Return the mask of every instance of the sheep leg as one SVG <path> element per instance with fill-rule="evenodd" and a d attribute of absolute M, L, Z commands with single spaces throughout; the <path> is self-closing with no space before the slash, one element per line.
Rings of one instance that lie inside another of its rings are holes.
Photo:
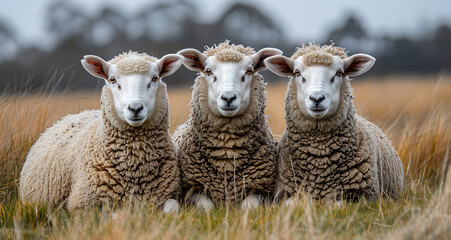
<path fill-rule="evenodd" d="M 255 209 L 259 207 L 260 203 L 261 196 L 258 194 L 252 194 L 248 196 L 242 201 L 241 208 L 244 210 L 250 210 Z"/>
<path fill-rule="evenodd" d="M 91 186 L 89 185 L 84 181 L 77 181 L 74 185 L 70 194 L 68 198 L 67 206 L 68 210 L 72 211 L 78 209 L 86 209 L 91 206 L 93 206 L 99 204 L 99 198 L 96 193 L 96 189 L 95 186 Z"/>
<path fill-rule="evenodd" d="M 163 212 L 166 213 L 178 213 L 179 211 L 179 203 L 174 199 L 171 198 L 166 200 L 163 206 Z"/>
<path fill-rule="evenodd" d="M 196 208 L 197 208 L 208 213 L 214 206 L 214 205 L 211 199 L 206 195 L 202 194 L 194 193 L 189 199 L 191 202 L 195 204 Z"/>

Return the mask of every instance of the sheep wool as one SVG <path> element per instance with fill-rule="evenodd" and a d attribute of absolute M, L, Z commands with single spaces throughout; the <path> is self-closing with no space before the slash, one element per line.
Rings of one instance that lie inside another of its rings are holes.
<path fill-rule="evenodd" d="M 225 41 L 221 43 L 218 45 L 214 45 L 214 47 L 206 47 L 206 49 L 203 53 L 206 57 L 212 56 L 216 56 L 217 59 L 222 62 L 238 62 L 242 60 L 243 56 L 249 56 L 255 53 L 254 49 L 250 47 L 245 47 L 241 44 L 237 45 L 233 44 L 230 45 L 230 41 L 229 40 L 225 40 Z"/>
<path fill-rule="evenodd" d="M 278 197 L 286 195 L 306 194 L 315 199 L 328 200 L 337 200 L 342 197 L 356 198 L 363 196 L 373 200 L 379 198 L 384 193 L 393 198 L 399 195 L 403 181 L 402 163 L 391 143 L 378 127 L 355 113 L 353 102 L 352 89 L 348 78 L 345 78 L 340 90 L 341 97 L 338 110 L 332 117 L 325 119 L 313 119 L 304 117 L 299 108 L 296 98 L 296 84 L 292 78 L 289 82 L 285 100 L 286 116 L 286 130 L 279 141 L 278 150 L 278 174 L 277 193 Z M 346 54 L 342 48 L 331 46 L 320 47 L 316 45 L 304 46 L 291 57 L 296 58 L 304 55 L 317 57 L 305 58 L 308 62 L 316 64 L 327 64 L 327 54 L 345 58 Z"/>
<path fill-rule="evenodd" d="M 223 202 L 238 203 L 250 194 L 271 194 L 274 189 L 276 177 L 276 144 L 269 129 L 264 112 L 266 100 L 265 84 L 261 75 L 254 74 L 251 85 L 251 98 L 248 111 L 241 115 L 230 118 L 215 115 L 211 111 L 207 102 L 208 85 L 204 76 L 200 75 L 196 78 L 192 93 L 191 104 L 192 108 L 189 120 L 175 130 L 174 136 L 177 147 L 177 155 L 181 165 L 182 188 L 185 193 L 192 191 L 204 193 L 211 197 L 214 203 Z M 240 55 L 249 55 L 254 53 L 253 49 L 234 45 L 229 46 L 227 41 L 212 49 L 208 49 L 203 53 L 208 56 L 214 55 L 221 56 L 222 61 L 237 61 Z M 234 54 L 228 55 L 229 51 Z"/>
<path fill-rule="evenodd" d="M 32 147 L 29 152 L 20 177 L 20 195 L 22 200 L 35 201 L 53 206 L 62 205 L 70 210 L 86 208 L 116 201 L 120 204 L 152 200 L 156 206 L 161 206 L 168 198 L 177 198 L 180 191 L 180 174 L 175 151 L 169 132 L 168 104 L 166 84 L 159 81 L 154 114 L 141 127 L 132 127 L 127 124 L 119 122 L 114 106 L 114 100 L 110 88 L 105 85 L 102 91 L 100 110 L 88 110 L 75 115 L 68 115 L 46 130 Z M 126 56 L 121 56 L 121 61 L 126 61 Z M 141 58 L 142 64 L 146 59 Z"/>
<path fill-rule="evenodd" d="M 142 73 L 147 72 L 150 68 L 150 64 L 148 63 L 152 63 L 158 60 L 154 57 L 150 56 L 145 53 L 141 53 L 130 51 L 129 52 L 120 54 L 111 60 L 109 62 L 116 65 L 119 70 L 122 74 Z"/>

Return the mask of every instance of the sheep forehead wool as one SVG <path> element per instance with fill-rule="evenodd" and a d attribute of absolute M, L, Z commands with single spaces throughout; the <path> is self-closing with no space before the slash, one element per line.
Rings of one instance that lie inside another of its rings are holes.
<path fill-rule="evenodd" d="M 343 59 L 348 57 L 346 52 L 344 48 L 335 46 L 333 42 L 329 45 L 325 45 L 321 46 L 318 44 L 310 42 L 309 45 L 303 44 L 302 43 L 302 47 L 298 48 L 291 58 L 296 59 L 301 56 L 303 57 L 303 61 L 305 65 L 310 66 L 315 65 L 319 65 L 330 66 L 333 61 L 333 56 L 337 56 Z"/>
<path fill-rule="evenodd" d="M 222 62 L 240 62 L 243 58 L 244 56 L 248 56 L 254 54 L 255 52 L 254 48 L 248 47 L 244 47 L 243 45 L 239 45 L 231 44 L 230 46 L 230 41 L 228 40 L 223 41 L 225 42 L 218 44 L 220 45 L 215 45 L 211 48 L 206 46 L 206 50 L 202 53 L 207 57 L 212 56 L 216 56 L 217 59 Z"/>
<path fill-rule="evenodd" d="M 121 74 L 125 74 L 144 73 L 150 70 L 150 64 L 158 60 L 154 57 L 150 56 L 145 53 L 140 53 L 131 51 L 125 52 L 115 57 L 108 62 L 117 66 L 117 68 Z"/>

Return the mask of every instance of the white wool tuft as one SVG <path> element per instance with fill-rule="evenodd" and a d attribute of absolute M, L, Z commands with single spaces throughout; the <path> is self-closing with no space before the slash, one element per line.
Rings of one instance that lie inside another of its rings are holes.
<path fill-rule="evenodd" d="M 144 73 L 150 70 L 150 63 L 157 61 L 157 59 L 144 53 L 140 53 L 131 51 L 125 52 L 117 56 L 108 62 L 116 65 L 120 73 L 124 74 Z"/>

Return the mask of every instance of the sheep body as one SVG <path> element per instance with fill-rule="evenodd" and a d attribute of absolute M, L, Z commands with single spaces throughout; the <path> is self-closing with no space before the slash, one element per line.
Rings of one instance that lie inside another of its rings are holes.
<path fill-rule="evenodd" d="M 27 156 L 27 160 L 24 164 L 21 174 L 20 183 L 20 195 L 23 200 L 30 199 L 47 203 L 51 205 L 57 205 L 66 201 L 71 191 L 72 176 L 74 169 L 75 161 L 80 153 L 79 151 L 73 151 L 73 149 L 83 146 L 81 149 L 85 149 L 86 141 L 86 129 L 90 129 L 101 116 L 99 111 L 92 110 L 73 115 L 68 115 L 57 122 L 51 127 L 46 130 L 31 148 Z"/>
<path fill-rule="evenodd" d="M 268 126 L 264 112 L 266 99 L 265 84 L 261 75 L 255 73 L 252 85 L 252 99 L 247 113 L 231 118 L 224 118 L 213 115 L 208 108 L 206 100 L 207 88 L 206 79 L 201 75 L 196 78 L 191 101 L 192 110 L 189 120 L 177 128 L 174 134 L 175 143 L 177 147 L 177 155 L 181 165 L 182 187 L 185 192 L 192 190 L 199 192 L 206 192 L 215 203 L 222 202 L 236 203 L 242 201 L 245 196 L 255 193 L 264 194 L 270 194 L 274 188 L 276 176 L 276 146 Z"/>
<path fill-rule="evenodd" d="M 106 85 L 102 91 L 100 111 L 96 110 L 85 111 L 75 115 L 66 116 L 44 132 L 30 150 L 21 173 L 20 182 L 20 195 L 22 200 L 35 201 L 53 206 L 62 205 L 70 210 L 81 209 L 116 201 L 120 204 L 150 200 L 154 202 L 156 206 L 161 206 L 170 198 L 177 198 L 180 190 L 180 174 L 175 151 L 169 132 L 168 105 L 166 85 L 160 81 L 156 97 L 156 107 L 153 115 L 140 127 L 133 127 L 119 121 L 115 111 L 113 95 L 110 88 Z"/>
<path fill-rule="evenodd" d="M 402 163 L 397 153 L 388 139 L 377 126 L 355 113 L 353 102 L 352 89 L 348 78 L 345 78 L 340 90 L 341 99 L 336 114 L 329 118 L 323 119 L 313 119 L 303 116 L 298 104 L 294 79 L 290 79 L 287 90 L 285 103 L 287 128 L 279 141 L 278 150 L 278 179 L 276 197 L 287 196 L 294 196 L 298 194 L 305 194 L 317 199 L 328 200 L 338 200 L 342 197 L 357 197 L 364 196 L 370 199 L 377 199 L 384 193 L 393 198 L 399 195 L 403 182 L 403 174 Z M 313 50 L 305 46 L 293 55 L 292 59 L 307 54 L 317 54 L 307 60 L 315 64 L 327 62 L 325 51 L 317 45 L 313 45 Z M 336 56 L 345 55 L 342 48 L 328 46 L 326 50 Z M 323 51 L 318 54 L 314 51 Z"/>

